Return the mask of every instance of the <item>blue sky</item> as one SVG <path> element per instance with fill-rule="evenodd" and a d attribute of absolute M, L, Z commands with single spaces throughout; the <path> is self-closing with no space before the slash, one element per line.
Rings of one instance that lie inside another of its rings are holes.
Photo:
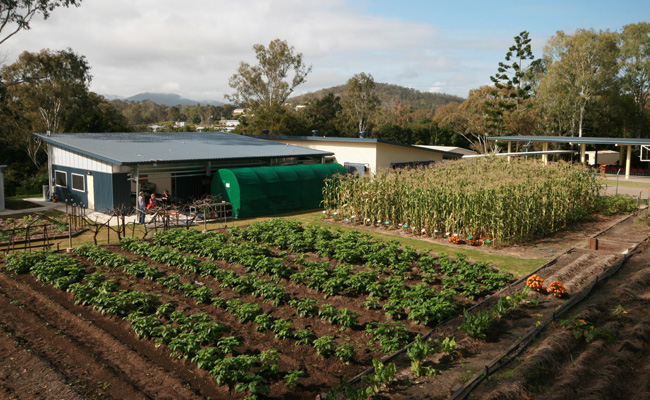
<path fill-rule="evenodd" d="M 283 39 L 303 54 L 305 62 L 314 67 L 306 82 L 295 90 L 298 94 L 342 84 L 357 72 L 373 74 L 375 81 L 411 87 L 423 91 L 441 92 L 466 97 L 469 91 L 488 83 L 515 36 L 524 30 L 529 30 L 535 56 L 541 56 L 545 42 L 559 30 L 571 33 L 580 28 L 617 31 L 627 24 L 647 21 L 650 16 L 650 1 L 624 0 L 614 1 L 526 1 L 507 1 L 343 0 L 241 0 L 237 1 L 203 0 L 84 0 L 79 8 L 56 10 L 48 21 L 34 19 L 31 30 L 23 31 L 0 47 L 0 58 L 12 63 L 22 51 L 38 51 L 43 48 L 57 49 L 70 48 L 88 59 L 93 77 L 91 89 L 101 94 L 127 97 L 142 92 L 167 92 L 198 100 L 224 100 L 223 95 L 231 92 L 227 80 L 237 69 L 241 61 L 255 63 L 252 46 L 257 43 L 266 45 L 275 38 Z"/>

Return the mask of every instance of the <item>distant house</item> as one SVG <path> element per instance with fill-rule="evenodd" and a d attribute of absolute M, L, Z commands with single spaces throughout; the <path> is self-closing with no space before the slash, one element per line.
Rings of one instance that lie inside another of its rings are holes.
<path fill-rule="evenodd" d="M 80 204 L 89 209 L 100 211 L 110 210 L 122 206 L 132 207 L 135 203 L 135 194 L 141 190 L 148 192 L 160 193 L 167 188 L 175 197 L 185 199 L 197 198 L 211 193 L 212 179 L 220 169 L 228 169 L 323 163 L 334 154 L 329 152 L 271 142 L 250 137 L 220 132 L 145 132 L 141 133 L 121 133 L 33 134 L 47 144 L 51 194 L 61 201 Z"/>
<path fill-rule="evenodd" d="M 220 128 L 221 129 L 227 132 L 231 132 L 241 123 L 237 120 L 220 120 L 218 124 Z"/>
<path fill-rule="evenodd" d="M 585 151 L 586 159 L 587 163 L 594 165 L 600 165 L 604 164 L 609 165 L 621 165 L 623 164 L 620 159 L 620 154 L 618 151 L 608 150 L 601 150 L 597 151 Z"/>
<path fill-rule="evenodd" d="M 332 160 L 345 166 L 350 172 L 362 174 L 374 174 L 383 169 L 405 168 L 428 165 L 448 159 L 459 159 L 463 155 L 458 153 L 427 148 L 405 144 L 401 144 L 373 138 L 361 138 L 306 136 L 289 136 L 255 135 L 256 137 L 271 141 L 310 148 L 335 153 Z"/>
<path fill-rule="evenodd" d="M 243 108 L 235 108 L 232 113 L 234 116 L 246 114 L 245 113 L 246 110 Z"/>
<path fill-rule="evenodd" d="M 157 132 L 160 129 L 165 128 L 165 126 L 157 125 L 153 125 L 149 126 L 150 130 L 151 128 L 153 132 Z"/>

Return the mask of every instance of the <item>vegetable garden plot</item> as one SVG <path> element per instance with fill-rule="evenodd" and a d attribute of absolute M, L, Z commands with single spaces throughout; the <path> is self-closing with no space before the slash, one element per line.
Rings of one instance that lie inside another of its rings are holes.
<path fill-rule="evenodd" d="M 568 224 L 581 220 L 594 210 L 601 184 L 584 167 L 561 163 L 543 164 L 514 160 L 510 162 L 495 157 L 453 161 L 423 169 L 385 171 L 366 179 L 357 179 L 351 176 L 338 176 L 329 181 L 324 190 L 324 204 L 327 214 L 336 219 L 367 225 L 385 226 L 392 229 L 400 229 L 420 235 L 435 236 L 451 235 L 450 239 L 466 241 L 471 244 L 493 241 L 499 244 L 524 242 L 565 228 Z"/>
<path fill-rule="evenodd" d="M 108 316 L 128 320 L 137 336 L 168 349 L 170 357 L 186 360 L 190 368 L 200 368 L 214 377 L 215 382 L 252 397 L 259 395 L 309 397 L 328 389 L 371 365 L 372 360 L 397 350 L 436 323 L 459 312 L 480 298 L 506 285 L 512 278 L 485 264 L 469 264 L 463 256 L 437 258 L 410 248 L 399 247 L 396 242 L 380 242 L 363 233 L 333 231 L 292 221 L 277 219 L 216 233 L 203 234 L 193 230 L 173 230 L 159 233 L 149 242 L 128 238 L 121 242 L 122 251 L 86 245 L 77 249 L 74 257 L 48 252 L 19 254 L 8 258 L 5 269 L 18 273 L 31 273 L 39 280 L 71 293 L 78 304 L 92 307 Z M 89 259 L 95 266 L 84 267 L 83 259 Z"/>

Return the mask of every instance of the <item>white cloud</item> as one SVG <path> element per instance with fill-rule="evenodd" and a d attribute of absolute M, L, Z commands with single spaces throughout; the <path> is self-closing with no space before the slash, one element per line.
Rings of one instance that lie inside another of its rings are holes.
<path fill-rule="evenodd" d="M 477 41 L 470 38 L 448 39 L 453 36 L 424 23 L 364 14 L 343 0 L 326 0 L 317 2 L 290 0 L 279 1 L 259 0 L 221 1 L 207 0 L 96 0 L 83 2 L 79 8 L 55 10 L 47 21 L 34 20 L 32 30 L 21 32 L 2 47 L 14 59 L 22 50 L 37 51 L 42 48 L 59 49 L 69 47 L 86 57 L 92 68 L 93 80 L 91 89 L 100 93 L 128 96 L 141 92 L 173 92 L 189 98 L 223 100 L 223 95 L 231 92 L 227 79 L 236 71 L 240 61 L 255 62 L 252 47 L 255 43 L 267 44 L 275 38 L 283 39 L 303 53 L 305 62 L 314 66 L 305 84 L 297 89 L 299 93 L 342 84 L 355 73 L 364 72 L 372 74 L 376 81 L 410 86 L 420 90 L 429 90 L 434 87 L 464 96 L 471 87 L 449 81 L 468 66 L 468 51 L 506 49 L 508 45 L 492 44 L 489 37 Z"/>

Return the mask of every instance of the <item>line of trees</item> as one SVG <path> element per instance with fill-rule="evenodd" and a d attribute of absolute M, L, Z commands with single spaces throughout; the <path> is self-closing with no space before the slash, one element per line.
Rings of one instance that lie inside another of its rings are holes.
<path fill-rule="evenodd" d="M 624 26 L 620 33 L 579 28 L 573 35 L 560 31 L 547 42 L 541 58 L 535 59 L 530 48 L 530 40 L 526 31 L 515 37 L 515 43 L 506 54 L 505 61 L 500 63 L 496 75 L 491 77 L 494 86 L 486 86 L 470 91 L 468 99 L 461 103 L 454 103 L 438 108 L 434 119 L 442 129 L 460 134 L 472 142 L 474 148 L 482 152 L 493 150 L 485 139 L 489 136 L 512 135 L 600 136 L 650 138 L 650 24 L 644 22 Z"/>
<path fill-rule="evenodd" d="M 493 143 L 486 140 L 489 136 L 528 135 L 650 137 L 650 23 L 643 22 L 624 26 L 620 32 L 579 29 L 571 35 L 559 30 L 546 44 L 541 58 L 536 58 L 532 51 L 531 40 L 527 31 L 520 32 L 506 53 L 505 60 L 498 64 L 497 73 L 490 77 L 492 84 L 471 90 L 466 101 L 450 101 L 429 110 L 404 104 L 399 98 L 379 98 L 376 93 L 377 85 L 370 73 L 355 74 L 340 91 L 309 99 L 298 112 L 282 103 L 299 83 L 304 82 L 310 69 L 302 65 L 302 56 L 284 42 L 272 41 L 269 49 L 281 42 L 287 51 L 279 55 L 259 45 L 254 46 L 260 65 L 253 67 L 243 63 L 239 73 L 231 77 L 231 86 L 236 92 L 230 97 L 249 109 L 249 114 L 237 130 L 241 133 L 258 133 L 267 128 L 273 134 L 305 134 L 314 129 L 328 136 L 356 136 L 359 131 L 367 131 L 371 137 L 412 144 L 436 144 L 470 146 L 480 152 L 492 151 Z M 242 95 L 244 89 L 259 94 L 278 86 L 292 67 L 300 72 L 291 84 L 285 82 L 287 92 L 275 102 L 250 101 L 249 97 Z M 281 73 L 270 73 L 276 67 Z"/>

